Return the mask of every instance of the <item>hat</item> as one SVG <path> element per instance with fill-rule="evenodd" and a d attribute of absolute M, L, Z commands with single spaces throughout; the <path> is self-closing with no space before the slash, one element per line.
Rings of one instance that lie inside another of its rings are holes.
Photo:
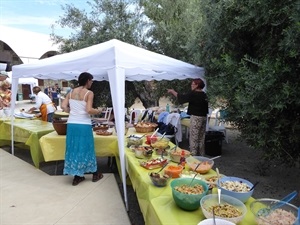
<path fill-rule="evenodd" d="M 7 72 L 5 71 L 0 71 L 0 76 L 2 76 L 9 77 Z"/>

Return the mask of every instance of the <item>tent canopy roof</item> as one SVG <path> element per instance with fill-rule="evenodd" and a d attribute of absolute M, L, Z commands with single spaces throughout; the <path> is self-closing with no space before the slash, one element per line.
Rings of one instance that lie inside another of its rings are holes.
<path fill-rule="evenodd" d="M 152 52 L 136 46 L 113 39 L 112 40 L 72 52 L 54 56 L 49 58 L 43 59 L 33 63 L 13 66 L 13 78 L 29 77 L 33 77 L 41 79 L 64 79 L 68 80 L 77 79 L 79 74 L 83 72 L 88 72 L 92 74 L 95 80 L 108 80 L 107 71 L 114 68 L 120 68 L 125 70 L 125 79 L 129 81 L 154 80 L 171 80 L 176 79 L 199 78 L 204 76 L 204 69 L 157 53 Z"/>

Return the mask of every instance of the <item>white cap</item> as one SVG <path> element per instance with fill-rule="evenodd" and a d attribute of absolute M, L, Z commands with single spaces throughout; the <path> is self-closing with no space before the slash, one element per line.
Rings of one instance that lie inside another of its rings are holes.
<path fill-rule="evenodd" d="M 5 71 L 0 71 L 0 76 L 2 76 L 9 77 L 7 72 Z"/>

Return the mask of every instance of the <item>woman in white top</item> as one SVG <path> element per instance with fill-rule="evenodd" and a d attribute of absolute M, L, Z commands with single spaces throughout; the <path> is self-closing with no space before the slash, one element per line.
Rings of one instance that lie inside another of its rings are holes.
<path fill-rule="evenodd" d="M 64 169 L 63 173 L 66 175 L 73 175 L 74 177 L 72 185 L 75 186 L 84 180 L 85 180 L 84 173 L 93 173 L 92 181 L 95 182 L 99 180 L 103 177 L 103 174 L 97 171 L 97 164 L 94 147 L 94 140 L 91 119 L 90 115 L 100 114 L 103 110 L 99 109 L 92 108 L 93 103 L 94 93 L 88 90 L 91 86 L 93 81 L 93 76 L 89 73 L 85 72 L 80 74 L 78 79 L 79 87 L 74 88 L 70 93 L 68 93 L 61 106 L 65 112 L 69 112 L 69 116 L 67 124 L 66 147 Z"/>
<path fill-rule="evenodd" d="M 36 96 L 36 101 L 35 106 L 29 109 L 29 112 L 39 109 L 41 114 L 42 120 L 45 121 L 52 122 L 53 118 L 53 115 L 56 109 L 53 104 L 52 100 L 50 99 L 48 95 L 41 91 L 40 87 L 36 86 L 34 87 L 33 88 L 33 92 Z"/>

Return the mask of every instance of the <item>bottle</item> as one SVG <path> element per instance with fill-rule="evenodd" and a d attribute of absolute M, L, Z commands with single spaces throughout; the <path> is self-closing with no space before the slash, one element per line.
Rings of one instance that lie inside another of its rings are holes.
<path fill-rule="evenodd" d="M 183 150 L 181 153 L 180 162 L 178 163 L 182 166 L 183 166 L 184 169 L 185 167 L 186 161 L 185 157 L 185 153 Z"/>
<path fill-rule="evenodd" d="M 166 112 L 170 112 L 170 107 L 168 103 L 167 102 L 166 108 Z"/>

